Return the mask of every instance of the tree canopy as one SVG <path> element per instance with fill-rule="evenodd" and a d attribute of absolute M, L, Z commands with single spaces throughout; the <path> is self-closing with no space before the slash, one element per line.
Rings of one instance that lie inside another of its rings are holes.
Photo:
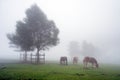
<path fill-rule="evenodd" d="M 48 49 L 48 47 L 52 46 L 57 45 L 58 41 L 59 43 L 58 35 L 59 31 L 55 24 L 52 20 L 48 20 L 46 16 L 40 9 L 37 5 L 33 5 L 32 7 L 26 10 L 26 18 L 24 20 L 28 27 L 30 32 L 31 32 L 31 34 L 33 41 L 34 46 L 36 47 L 38 51 L 41 50 Z"/>
<path fill-rule="evenodd" d="M 59 30 L 56 26 L 54 22 L 55 21 L 49 20 L 48 21 L 47 17 L 39 7 L 35 4 L 33 5 L 29 8 L 27 9 L 25 13 L 26 13 L 26 17 L 22 20 L 24 21 L 18 21 L 16 25 L 16 32 L 13 34 L 8 34 L 7 36 L 10 41 L 11 44 L 13 44 L 19 48 L 21 49 L 19 50 L 26 51 L 30 51 L 34 49 L 37 49 L 37 61 L 39 64 L 39 51 L 48 49 L 52 46 L 56 46 L 59 42 L 58 33 L 59 35 Z"/>

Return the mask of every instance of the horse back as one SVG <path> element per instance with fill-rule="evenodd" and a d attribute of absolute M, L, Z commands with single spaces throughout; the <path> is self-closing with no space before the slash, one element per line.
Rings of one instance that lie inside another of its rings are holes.
<path fill-rule="evenodd" d="M 90 57 L 89 59 L 89 57 L 85 57 L 83 60 L 83 62 L 89 62 Z"/>
<path fill-rule="evenodd" d="M 60 60 L 63 61 L 67 60 L 67 57 L 61 57 Z"/>
<path fill-rule="evenodd" d="M 91 57 L 89 61 L 89 62 L 93 63 L 97 63 L 97 60 L 95 58 Z"/>

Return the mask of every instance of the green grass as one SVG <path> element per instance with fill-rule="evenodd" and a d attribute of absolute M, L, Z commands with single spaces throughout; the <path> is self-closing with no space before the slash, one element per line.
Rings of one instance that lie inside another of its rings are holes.
<path fill-rule="evenodd" d="M 8 67 L 5 69 L 0 69 L 0 80 L 2 79 L 7 80 L 120 80 L 120 66 L 110 65 L 100 65 L 102 66 L 98 69 L 89 69 L 85 70 L 81 64 L 77 65 L 74 65 L 70 64 L 67 66 L 60 65 L 55 63 L 50 63 L 48 64 L 49 63 L 42 65 L 23 64 L 11 64 L 5 65 Z"/>

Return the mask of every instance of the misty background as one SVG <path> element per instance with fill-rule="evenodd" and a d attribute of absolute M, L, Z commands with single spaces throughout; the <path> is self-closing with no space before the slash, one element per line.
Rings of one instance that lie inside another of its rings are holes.
<path fill-rule="evenodd" d="M 79 60 L 82 60 L 84 56 L 92 56 L 97 58 L 98 62 L 103 63 L 110 63 L 119 64 L 120 58 L 120 4 L 119 6 L 120 2 L 119 0 L 0 0 L 0 59 L 19 59 L 19 53 L 21 52 L 17 52 L 13 51 L 17 49 L 13 48 L 10 48 L 9 41 L 6 36 L 7 33 L 14 33 L 16 28 L 15 25 L 16 25 L 16 21 L 21 20 L 25 17 L 25 10 L 35 3 L 41 8 L 43 12 L 47 15 L 48 19 L 52 20 L 55 22 L 56 26 L 60 31 L 59 38 L 60 38 L 60 42 L 57 46 L 50 48 L 50 50 L 49 51 L 45 51 L 46 56 L 46 60 L 58 60 L 62 56 L 68 56 L 69 59 L 71 59 L 71 53 L 73 56 L 73 54 L 77 55 L 79 58 Z M 73 47 L 73 51 L 76 49 L 74 53 L 72 54 L 70 50 L 70 46 L 71 42 L 77 42 L 78 48 L 78 49 Z M 85 50 L 82 45 L 86 42 L 87 45 L 91 45 L 93 51 Z M 86 52 L 83 51 L 88 51 Z"/>

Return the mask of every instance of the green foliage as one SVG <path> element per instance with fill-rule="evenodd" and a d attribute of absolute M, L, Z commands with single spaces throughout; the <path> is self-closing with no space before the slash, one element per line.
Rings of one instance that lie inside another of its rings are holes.
<path fill-rule="evenodd" d="M 25 55 L 27 54 L 27 51 L 30 51 L 35 49 L 36 47 L 37 51 L 37 63 L 39 63 L 39 51 L 48 49 L 52 46 L 56 46 L 59 42 L 58 36 L 59 32 L 59 31 L 55 24 L 52 20 L 48 20 L 46 16 L 39 7 L 35 4 L 36 5 L 33 5 L 29 8 L 26 10 L 26 19 L 25 17 L 23 21 L 18 21 L 16 25 L 16 33 L 12 34 L 8 34 L 7 36 L 10 41 L 11 44 L 17 46 L 18 49 L 19 47 L 21 51 L 25 51 Z M 25 56 L 25 62 L 27 60 L 27 56 Z"/>
<path fill-rule="evenodd" d="M 0 72 L 0 76 L 2 76 L 2 78 L 7 80 L 8 78 L 12 80 L 12 79 L 19 80 L 35 80 L 33 79 L 40 80 L 120 80 L 120 67 L 118 66 L 106 65 L 102 65 L 104 66 L 98 69 L 89 69 L 85 70 L 81 64 L 77 65 L 74 65 L 70 64 L 67 66 L 65 66 L 57 64 L 54 64 L 50 63 L 52 64 L 39 65 L 23 64 L 9 64 L 6 69 L 5 69 L 1 71 Z"/>
<path fill-rule="evenodd" d="M 18 21 L 16 25 L 16 33 L 12 34 L 8 34 L 7 36 L 11 43 L 12 44 L 16 45 L 18 47 L 23 51 L 29 51 L 35 49 L 33 48 L 37 48 L 38 53 L 41 50 L 49 49 L 49 47 L 57 45 L 59 41 L 58 37 L 59 31 L 55 24 L 52 20 L 48 20 L 46 16 L 39 7 L 35 4 L 33 5 L 29 8 L 26 11 L 26 19 L 25 17 L 23 21 Z"/>
<path fill-rule="evenodd" d="M 49 48 L 49 46 L 55 46 L 58 42 L 59 41 L 58 36 L 59 31 L 56 27 L 54 22 L 50 20 L 48 20 L 46 16 L 39 7 L 35 4 L 36 5 L 31 6 L 31 8 L 27 9 L 26 12 L 26 18 L 24 20 L 26 24 L 27 24 L 30 31 L 32 35 L 33 44 L 37 49 L 39 53 L 40 50 L 44 50 Z"/>

